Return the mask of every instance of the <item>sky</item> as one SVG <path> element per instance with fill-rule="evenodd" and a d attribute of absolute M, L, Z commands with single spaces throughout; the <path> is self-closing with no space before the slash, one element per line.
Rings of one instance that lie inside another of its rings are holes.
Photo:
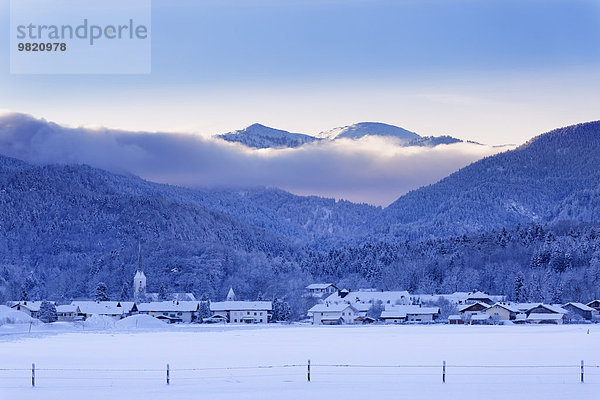
<path fill-rule="evenodd" d="M 0 109 L 27 113 L 72 126 L 104 126 L 134 130 L 190 132 L 207 135 L 239 129 L 256 122 L 283 129 L 310 134 L 362 121 L 379 121 L 397 125 L 424 135 L 446 134 L 491 144 L 520 143 L 535 135 L 560 126 L 596 119 L 600 94 L 600 1 L 508 0 L 398 0 L 394 1 L 374 0 L 176 0 L 152 0 L 152 73 L 147 75 L 10 75 L 7 51 L 0 55 Z M 9 24 L 9 0 L 0 0 L 0 25 Z M 1 48 L 9 45 L 5 29 L 0 36 Z"/>
<path fill-rule="evenodd" d="M 490 145 L 523 143 L 538 134 L 563 126 L 597 119 L 600 100 L 600 1 L 565 0 L 223 0 L 152 0 L 152 57 L 150 74 L 108 75 L 22 75 L 9 73 L 9 51 L 0 52 L 0 112 L 24 113 L 69 127 L 105 127 L 133 131 L 182 133 L 204 138 L 259 123 L 288 131 L 311 134 L 363 121 L 376 121 L 397 125 L 425 136 L 449 135 Z M 238 164 L 238 170 L 255 171 L 250 183 L 279 186 L 296 193 L 328 195 L 385 205 L 402 193 L 433 182 L 479 158 L 497 151 L 489 148 L 472 151 L 454 146 L 446 147 L 443 159 L 455 160 L 435 169 L 439 151 L 421 150 L 422 161 L 412 164 L 405 149 L 386 153 L 386 143 L 357 143 L 354 148 L 337 146 L 338 164 L 328 165 L 329 179 L 317 180 L 316 157 L 332 155 L 321 148 L 296 159 L 304 150 L 293 152 L 251 153 L 252 162 Z M 134 172 L 149 179 L 192 185 L 188 178 L 199 171 L 182 169 L 171 175 L 139 169 Z M 240 179 L 222 163 L 237 154 L 237 161 L 247 159 L 237 150 L 214 161 L 212 174 L 235 185 Z M 276 177 L 269 171 L 283 155 L 295 154 L 282 170 L 288 173 Z M 9 25 L 9 0 L 0 0 L 0 26 Z M 9 49 L 8 29 L 0 30 L 0 48 Z M 363 161 L 378 168 L 353 169 Z M 65 161 L 56 153 L 49 161 Z M 308 178 L 297 177 L 304 169 Z"/>

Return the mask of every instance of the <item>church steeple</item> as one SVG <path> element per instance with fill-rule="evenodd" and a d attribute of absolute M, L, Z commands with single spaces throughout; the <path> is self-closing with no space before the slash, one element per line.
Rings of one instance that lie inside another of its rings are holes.
<path fill-rule="evenodd" d="M 138 245 L 138 261 L 137 272 L 143 272 L 142 265 L 142 259 L 141 246 L 141 242 L 139 242 Z"/>
<path fill-rule="evenodd" d="M 146 295 L 146 277 L 142 269 L 141 241 L 138 246 L 138 263 L 137 270 L 134 277 L 134 283 L 133 287 L 134 291 L 134 299 L 137 301 L 143 301 Z"/>

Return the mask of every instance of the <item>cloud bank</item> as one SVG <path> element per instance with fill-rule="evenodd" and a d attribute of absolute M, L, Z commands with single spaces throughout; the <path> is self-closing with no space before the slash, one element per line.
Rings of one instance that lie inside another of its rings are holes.
<path fill-rule="evenodd" d="M 249 149 L 239 144 L 187 134 L 132 132 L 102 129 L 68 128 L 20 114 L 0 115 L 0 154 L 39 164 L 55 163 L 85 164 L 119 173 L 131 173 L 151 181 L 191 187 L 248 187 L 259 186 L 276 187 L 301 195 L 316 195 L 386 206 L 405 192 L 433 183 L 476 160 L 509 149 L 466 143 L 443 145 L 433 147 L 403 147 L 393 139 L 377 137 L 309 144 L 293 149 Z"/>

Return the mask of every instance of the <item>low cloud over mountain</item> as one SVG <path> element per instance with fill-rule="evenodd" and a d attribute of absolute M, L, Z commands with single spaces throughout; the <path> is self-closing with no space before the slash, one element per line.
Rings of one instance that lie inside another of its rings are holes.
<path fill-rule="evenodd" d="M 294 148 L 275 149 L 271 148 L 253 149 L 238 143 L 231 143 L 215 138 L 209 139 L 189 134 L 133 132 L 103 129 L 69 128 L 21 114 L 8 114 L 0 118 L 0 154 L 35 163 L 82 163 L 116 172 L 128 172 L 153 181 L 193 187 L 235 187 L 274 186 L 299 194 L 327 196 L 380 205 L 387 205 L 406 192 L 434 182 L 480 158 L 509 149 L 462 142 L 433 146 L 405 146 L 405 142 L 395 137 L 365 136 L 358 139 L 339 139 L 332 141 L 316 141 Z"/>

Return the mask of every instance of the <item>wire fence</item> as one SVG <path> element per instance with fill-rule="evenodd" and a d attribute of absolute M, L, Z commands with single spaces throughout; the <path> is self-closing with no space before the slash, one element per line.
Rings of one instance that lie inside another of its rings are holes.
<path fill-rule="evenodd" d="M 505 365 L 457 364 L 442 362 L 438 364 L 368 364 L 312 363 L 309 359 L 307 363 L 270 365 L 195 367 L 173 368 L 168 364 L 162 368 L 67 368 L 41 367 L 33 363 L 30 368 L 0 368 L 0 388 L 9 382 L 13 385 L 47 386 L 56 384 L 61 381 L 100 382 L 111 386 L 119 382 L 152 382 L 169 385 L 180 382 L 203 381 L 214 379 L 251 378 L 273 379 L 282 378 L 307 381 L 327 379 L 334 377 L 346 377 L 354 380 L 358 377 L 364 377 L 367 381 L 377 377 L 388 379 L 390 377 L 413 379 L 411 377 L 422 376 L 428 382 L 439 382 L 443 384 L 450 380 L 457 381 L 461 378 L 498 377 L 523 377 L 523 379 L 560 377 L 560 382 L 600 383 L 600 365 L 586 364 L 583 360 L 576 364 L 536 365 Z"/>

